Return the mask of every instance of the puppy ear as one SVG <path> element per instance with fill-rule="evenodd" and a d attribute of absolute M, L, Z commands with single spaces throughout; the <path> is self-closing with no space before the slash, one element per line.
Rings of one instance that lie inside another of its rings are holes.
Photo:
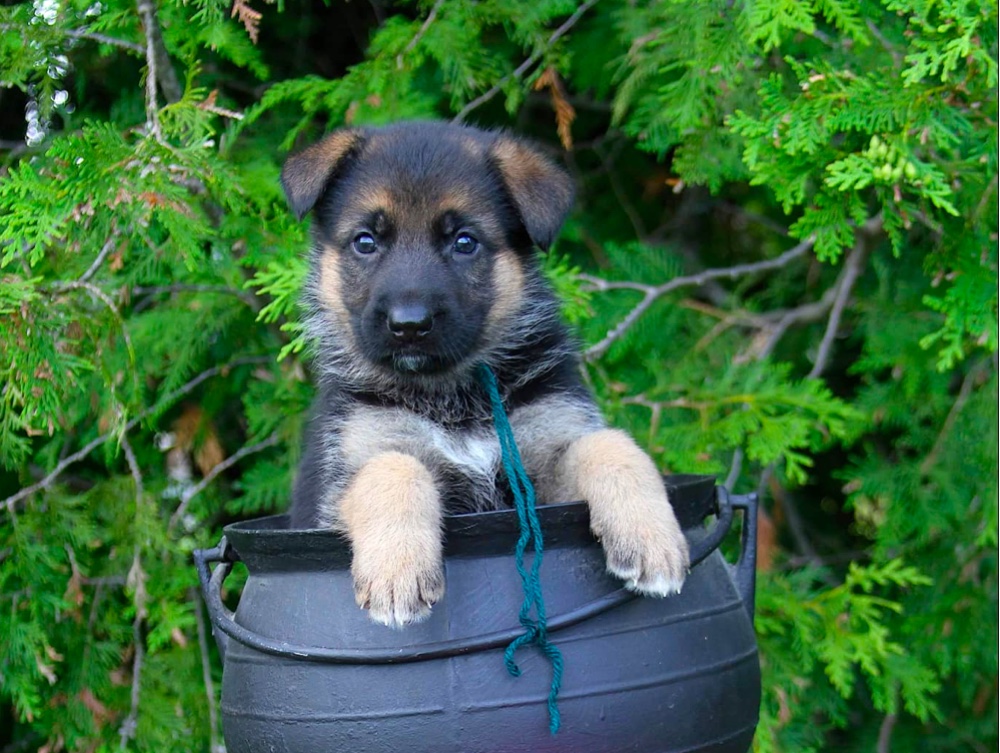
<path fill-rule="evenodd" d="M 544 251 L 551 244 L 572 206 L 574 191 L 572 180 L 568 174 L 534 147 L 503 134 L 497 137 L 490 149 L 490 154 L 501 173 L 506 186 L 514 201 L 531 240 Z"/>
<path fill-rule="evenodd" d="M 337 170 L 351 154 L 355 153 L 363 142 L 363 133 L 356 129 L 344 129 L 333 132 L 321 141 L 289 157 L 284 164 L 281 175 L 281 182 L 290 205 L 299 220 L 314 207 L 326 186 Z"/>

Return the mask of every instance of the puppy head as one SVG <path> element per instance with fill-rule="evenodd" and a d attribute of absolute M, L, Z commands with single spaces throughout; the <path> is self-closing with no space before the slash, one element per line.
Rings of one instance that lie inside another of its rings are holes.
<path fill-rule="evenodd" d="M 566 174 L 530 145 L 503 134 L 489 133 L 466 127 L 432 123 L 406 123 L 379 129 L 345 129 L 289 158 L 281 176 L 291 207 L 300 217 L 313 210 L 315 246 L 310 290 L 317 313 L 312 325 L 324 348 L 339 348 L 377 372 L 405 377 L 440 376 L 470 364 L 517 328 L 525 303 L 535 245 L 544 248 L 552 242 L 572 203 L 572 184 Z"/>

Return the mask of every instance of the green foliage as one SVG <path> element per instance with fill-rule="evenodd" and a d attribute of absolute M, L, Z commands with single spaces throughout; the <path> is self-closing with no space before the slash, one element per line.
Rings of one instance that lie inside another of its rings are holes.
<path fill-rule="evenodd" d="M 0 670 L 0 750 L 216 751 L 221 737 L 211 720 L 221 672 L 199 605 L 190 551 L 216 542 L 225 522 L 285 509 L 312 391 L 299 299 L 306 272 L 307 229 L 286 210 L 277 175 L 286 152 L 340 125 L 455 116 L 489 127 L 513 127 L 565 151 L 580 197 L 557 249 L 540 259 L 585 347 L 587 376 L 613 424 L 629 429 L 666 471 L 715 473 L 741 491 L 760 490 L 774 539 L 762 539 L 757 618 L 764 688 L 756 751 L 873 750 L 888 733 L 894 750 L 976 751 L 997 746 L 997 657 L 997 4 L 951 0 L 537 1 L 422 0 L 392 4 L 163 0 L 155 5 L 157 35 L 127 0 L 10 3 L 0 9 Z M 146 44 L 162 47 L 147 66 Z"/>

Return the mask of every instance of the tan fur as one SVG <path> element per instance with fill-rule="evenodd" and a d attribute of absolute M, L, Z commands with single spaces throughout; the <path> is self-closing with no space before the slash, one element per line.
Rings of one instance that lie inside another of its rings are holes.
<path fill-rule="evenodd" d="M 320 258 L 319 297 L 326 309 L 336 318 L 337 322 L 349 330 L 350 315 L 343 302 L 339 257 L 335 248 L 324 248 Z"/>
<path fill-rule="evenodd" d="M 517 203 L 523 212 L 534 207 L 568 203 L 571 199 L 572 187 L 569 182 L 552 177 L 561 174 L 557 167 L 543 155 L 532 148 L 512 139 L 500 137 L 494 144 L 492 153 Z"/>
<path fill-rule="evenodd" d="M 559 461 L 568 447 L 582 437 L 603 428 L 603 420 L 594 407 L 565 394 L 553 394 L 519 407 L 511 413 L 510 419 L 518 448 L 527 471 L 535 486 L 539 504 L 548 504 L 578 500 L 576 484 L 557 471 Z"/>
<path fill-rule="evenodd" d="M 448 191 L 441 194 L 440 198 L 436 199 L 435 204 L 435 213 L 439 215 L 449 211 L 461 214 L 471 214 L 475 213 L 475 207 L 467 195 Z"/>
<path fill-rule="evenodd" d="M 667 498 L 662 480 L 652 460 L 623 431 L 606 429 L 581 438 L 571 445 L 561 462 L 558 473 L 566 487 L 574 491 L 572 499 L 587 499 L 590 509 L 592 530 L 604 546 L 609 572 L 626 581 L 627 588 L 651 595 L 662 596 L 679 591 L 688 568 L 689 557 L 687 543 Z"/>
<path fill-rule="evenodd" d="M 461 138 L 460 143 L 464 151 L 471 156 L 478 157 L 482 154 L 482 145 L 477 139 L 466 136 Z"/>
<path fill-rule="evenodd" d="M 339 503 L 340 521 L 351 542 L 353 550 L 352 572 L 357 603 L 370 611 L 373 620 L 394 627 L 400 627 L 426 617 L 432 605 L 443 596 L 442 531 L 443 511 L 438 492 L 430 472 L 415 457 L 395 452 L 388 452 L 373 457 L 358 472 Z"/>
<path fill-rule="evenodd" d="M 350 150 L 356 146 L 360 138 L 359 132 L 349 129 L 336 131 L 321 141 L 290 157 L 286 162 L 282 170 L 282 181 L 292 205 L 300 216 L 313 206 L 323 189 L 332 171 L 337 164 Z"/>
<path fill-rule="evenodd" d="M 362 184 L 353 195 L 350 207 L 339 217 L 335 230 L 336 234 L 345 237 L 350 237 L 357 232 L 360 224 L 370 216 L 377 213 L 398 220 L 401 205 L 397 196 L 386 186 Z"/>
<path fill-rule="evenodd" d="M 396 203 L 395 199 L 391 191 L 382 186 L 363 186 L 358 194 L 352 198 L 352 212 L 366 214 L 381 211 L 392 213 Z"/>
<path fill-rule="evenodd" d="M 495 298 L 487 316 L 486 325 L 486 335 L 488 339 L 498 338 L 498 333 L 511 322 L 523 302 L 524 280 L 524 272 L 514 252 L 504 249 L 497 255 L 492 272 L 492 276 Z"/>

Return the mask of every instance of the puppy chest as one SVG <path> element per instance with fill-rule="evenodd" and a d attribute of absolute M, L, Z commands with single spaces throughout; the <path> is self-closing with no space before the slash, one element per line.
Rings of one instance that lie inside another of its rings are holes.
<path fill-rule="evenodd" d="M 500 465 L 500 451 L 497 437 L 487 434 L 473 434 L 459 435 L 442 433 L 435 437 L 434 447 L 443 465 L 472 476 L 494 478 Z"/>
<path fill-rule="evenodd" d="M 341 429 L 339 447 L 343 459 L 348 468 L 358 469 L 375 456 L 387 452 L 397 452 L 417 457 L 439 478 L 453 478 L 458 475 L 493 481 L 500 465 L 500 452 L 497 438 L 487 426 L 468 429 L 451 429 L 403 409 L 382 409 L 362 408 L 353 412 Z"/>

